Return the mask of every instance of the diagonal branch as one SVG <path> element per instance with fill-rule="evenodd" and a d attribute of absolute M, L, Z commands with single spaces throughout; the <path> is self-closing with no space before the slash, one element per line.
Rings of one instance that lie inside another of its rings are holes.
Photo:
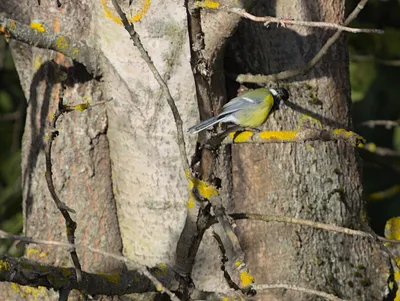
<path fill-rule="evenodd" d="M 245 260 L 245 254 L 241 245 L 240 244 L 239 239 L 234 231 L 235 226 L 236 227 L 228 217 L 223 207 L 214 208 L 215 212 L 215 217 L 218 222 L 222 227 L 225 233 L 232 245 L 233 250 L 235 258 L 234 257 L 235 266 L 240 276 L 242 288 L 241 289 L 242 293 L 253 296 L 257 293 L 254 287 L 254 277 L 250 274 L 249 269 Z"/>
<path fill-rule="evenodd" d="M 4 17 L 5 16 L 0 16 L 0 34 L 4 35 L 7 39 L 12 39 L 33 46 L 44 49 L 54 50 L 84 65 L 90 73 L 92 73 L 95 77 L 100 75 L 99 57 L 102 57 L 101 53 L 95 49 L 90 47 L 83 41 L 74 41 L 65 35 L 46 31 L 43 26 L 38 30 L 32 27 Z"/>
<path fill-rule="evenodd" d="M 283 216 L 271 216 L 258 214 L 246 213 L 233 213 L 228 215 L 235 220 L 243 220 L 241 219 L 255 220 L 267 222 L 278 222 L 294 224 L 311 227 L 324 230 L 338 233 L 342 233 L 348 235 L 363 237 L 373 239 L 377 239 L 383 242 L 388 242 L 396 244 L 400 244 L 399 240 L 388 239 L 380 236 L 375 237 L 375 236 L 369 233 L 362 231 L 338 226 L 309 220 L 302 219 Z"/>
<path fill-rule="evenodd" d="M 222 241 L 219 235 L 214 231 L 213 232 L 213 236 L 217 243 L 221 254 L 220 253 L 221 270 L 223 271 L 224 277 L 230 288 L 231 288 L 237 291 L 238 291 L 242 289 L 234 282 L 226 269 L 225 264 L 228 260 L 226 253 L 226 251 Z"/>
<path fill-rule="evenodd" d="M 121 18 L 124 26 L 126 30 L 129 34 L 134 45 L 139 51 L 143 59 L 147 64 L 150 70 L 153 74 L 155 78 L 160 85 L 164 93 L 167 97 L 168 106 L 169 105 L 173 115 L 175 121 L 177 132 L 177 140 L 180 153 L 181 159 L 184 169 L 185 174 L 190 172 L 189 165 L 187 157 L 186 149 L 183 131 L 183 123 L 176 105 L 168 86 L 155 66 L 151 58 L 141 42 L 140 38 L 134 28 L 133 24 L 129 22 L 125 14 L 120 7 L 116 0 L 111 0 L 118 14 Z"/>
<path fill-rule="evenodd" d="M 343 30 L 338 30 L 335 34 L 331 36 L 316 55 L 302 68 L 283 71 L 275 74 L 265 75 L 241 74 L 237 76 L 236 81 L 240 83 L 245 83 L 243 82 L 252 83 L 263 84 L 272 81 L 276 81 L 285 79 L 293 77 L 299 75 L 305 74 L 313 68 L 328 51 L 331 46 L 338 40 Z M 351 14 L 347 18 L 344 23 L 345 27 L 349 24 L 355 19 L 366 4 L 369 0 L 361 0 Z"/>

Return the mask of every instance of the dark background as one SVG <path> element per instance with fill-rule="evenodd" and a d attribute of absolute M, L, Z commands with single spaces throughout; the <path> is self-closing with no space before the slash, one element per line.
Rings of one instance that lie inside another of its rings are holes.
<path fill-rule="evenodd" d="M 400 0 L 370 0 L 357 19 L 353 22 L 352 27 L 376 28 L 383 29 L 386 33 L 382 35 L 372 34 L 347 34 L 349 44 L 351 85 L 352 89 L 354 131 L 366 138 L 372 151 L 375 146 L 384 148 L 384 155 L 363 150 L 358 151 L 362 159 L 363 179 L 366 199 L 368 206 L 368 217 L 373 228 L 378 234 L 383 235 L 385 222 L 392 217 L 400 216 L 400 125 L 389 128 L 385 126 L 368 127 L 361 123 L 370 120 L 400 120 Z M 22 214 L 20 152 L 25 116 L 26 102 L 20 86 L 18 76 L 15 70 L 8 44 L 0 36 L 0 229 L 15 234 L 21 233 L 23 225 Z M 0 254 L 5 253 L 15 256 L 21 255 L 24 251 L 15 247 L 15 243 L 8 241 L 0 240 Z M 357 4 L 357 0 L 346 1 L 349 13 Z M 392 151 L 388 156 L 388 150 Z"/>

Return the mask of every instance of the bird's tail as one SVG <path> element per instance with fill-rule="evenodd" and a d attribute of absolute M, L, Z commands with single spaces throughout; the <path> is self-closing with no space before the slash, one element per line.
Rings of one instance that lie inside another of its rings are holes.
<path fill-rule="evenodd" d="M 213 117 L 209 119 L 203 121 L 196 125 L 189 128 L 188 131 L 188 132 L 193 133 L 197 133 L 219 122 L 221 118 L 217 117 Z"/>

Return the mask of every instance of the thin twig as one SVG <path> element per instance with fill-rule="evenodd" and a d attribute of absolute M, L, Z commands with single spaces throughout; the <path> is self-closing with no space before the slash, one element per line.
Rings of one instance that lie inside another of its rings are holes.
<path fill-rule="evenodd" d="M 368 194 L 368 201 L 371 202 L 382 201 L 386 199 L 390 198 L 400 193 L 400 185 L 394 185 L 381 191 L 376 192 Z"/>
<path fill-rule="evenodd" d="M 363 231 L 351 229 L 334 225 L 317 222 L 309 220 L 295 218 L 283 216 L 270 216 L 258 214 L 246 213 L 234 213 L 229 215 L 232 218 L 236 220 L 246 219 L 251 220 L 256 220 L 268 222 L 277 222 L 288 223 L 306 226 L 333 232 L 342 233 L 348 235 L 357 236 L 375 239 L 375 237 L 369 233 Z M 396 244 L 400 244 L 400 240 L 395 240 L 389 239 L 379 236 L 376 238 L 383 242 L 388 242 Z"/>
<path fill-rule="evenodd" d="M 239 290 L 240 291 L 241 289 L 232 279 L 228 272 L 229 271 L 226 271 L 225 263 L 228 262 L 228 259 L 226 255 L 226 251 L 222 241 L 219 235 L 214 231 L 213 232 L 213 236 L 217 243 L 220 251 L 221 253 L 220 257 L 221 267 L 222 272 L 223 270 L 225 280 L 226 280 L 230 288 L 231 288 L 237 291 Z"/>
<path fill-rule="evenodd" d="M 237 76 L 236 81 L 240 83 L 244 83 L 245 82 L 250 83 L 254 83 L 263 84 L 272 81 L 276 81 L 285 79 L 299 75 L 305 74 L 313 68 L 327 52 L 330 47 L 338 40 L 340 36 L 343 31 L 339 29 L 336 33 L 331 36 L 316 55 L 302 68 L 283 71 L 275 74 L 265 75 L 241 74 Z M 369 0 L 361 0 L 351 14 L 347 18 L 344 23 L 344 26 L 346 26 L 352 22 L 356 18 L 360 12 L 364 7 Z"/>
<path fill-rule="evenodd" d="M 61 87 L 59 91 L 59 101 L 58 105 L 51 122 L 51 127 L 50 132 L 48 135 L 48 140 L 45 149 L 45 153 L 46 169 L 45 176 L 48 188 L 54 202 L 64 218 L 66 226 L 66 233 L 68 241 L 71 245 L 75 244 L 75 232 L 77 225 L 75 221 L 71 217 L 69 212 L 75 212 L 67 207 L 59 198 L 55 190 L 54 183 L 52 177 L 52 166 L 51 157 L 52 145 L 54 141 L 58 134 L 58 132 L 56 129 L 56 124 L 58 119 L 64 112 L 63 99 L 65 88 L 64 82 L 61 82 Z M 74 265 L 76 273 L 77 279 L 78 284 L 83 287 L 83 281 L 82 270 L 81 265 L 78 258 L 77 253 L 75 248 L 70 248 L 70 255 Z M 83 296 L 87 294 L 83 292 Z"/>
<path fill-rule="evenodd" d="M 388 129 L 390 129 L 394 127 L 400 126 L 400 121 L 398 120 L 367 120 L 369 121 L 365 121 L 359 124 L 358 126 L 365 126 L 371 128 L 373 128 L 377 126 L 383 126 Z"/>
<path fill-rule="evenodd" d="M 168 104 L 172 112 L 174 118 L 177 131 L 177 140 L 181 158 L 185 173 L 189 173 L 189 165 L 187 157 L 186 149 L 183 130 L 183 123 L 176 105 L 174 100 L 166 83 L 155 66 L 151 58 L 141 42 L 138 34 L 135 30 L 133 24 L 129 22 L 125 14 L 120 7 L 116 0 L 112 0 L 114 7 L 121 18 L 124 26 L 126 30 L 129 34 L 134 45 L 139 51 L 143 59 L 147 64 L 149 68 L 153 74 L 155 78 L 160 85 L 163 91 L 164 95 L 166 95 Z"/>
<path fill-rule="evenodd" d="M 333 301 L 347 301 L 334 295 L 320 291 L 315 290 L 296 286 L 295 285 L 285 284 L 263 284 L 261 285 L 257 285 L 255 286 L 257 290 L 262 290 L 281 289 L 290 290 L 302 292 L 313 295 L 325 298 L 325 299 Z"/>
<path fill-rule="evenodd" d="M 11 113 L 8 113 L 0 115 L 0 122 L 4 122 L 13 121 L 17 120 L 21 118 L 21 111 L 19 110 L 16 111 Z"/>
<path fill-rule="evenodd" d="M 400 157 L 400 152 L 389 148 L 386 148 L 377 146 L 373 143 L 368 143 L 362 148 L 372 153 L 376 154 L 380 156 L 399 157 Z"/>
<path fill-rule="evenodd" d="M 381 65 L 396 67 L 400 67 L 400 60 L 398 59 L 392 59 L 394 60 L 388 59 L 384 59 L 380 58 L 370 55 L 359 55 L 354 54 L 350 56 L 350 58 L 351 60 L 356 62 L 365 61 L 372 61 L 377 63 Z"/>
<path fill-rule="evenodd" d="M 324 28 L 335 29 L 347 32 L 354 33 L 370 33 L 383 34 L 385 31 L 378 29 L 367 29 L 355 28 L 349 27 L 334 23 L 323 22 L 307 21 L 303 21 L 281 18 L 266 16 L 263 17 L 255 16 L 249 13 L 242 9 L 233 8 L 229 10 L 231 12 L 256 22 L 261 22 L 267 25 L 270 23 L 276 23 L 284 25 L 282 26 L 291 25 L 309 27 Z"/>
<path fill-rule="evenodd" d="M 225 233 L 232 245 L 233 250 L 235 258 L 234 257 L 235 266 L 241 277 L 241 279 L 243 274 L 245 277 L 245 281 L 242 281 L 241 285 L 242 285 L 241 291 L 246 294 L 253 296 L 256 294 L 256 290 L 254 288 L 254 279 L 251 275 L 245 259 L 245 254 L 240 244 L 239 239 L 234 231 L 233 226 L 234 223 L 229 218 L 222 206 L 216 207 L 215 205 L 214 209 L 215 217 L 218 222 L 222 227 Z M 212 203 L 216 203 L 221 203 L 221 200 L 215 202 L 217 199 L 213 199 Z"/>

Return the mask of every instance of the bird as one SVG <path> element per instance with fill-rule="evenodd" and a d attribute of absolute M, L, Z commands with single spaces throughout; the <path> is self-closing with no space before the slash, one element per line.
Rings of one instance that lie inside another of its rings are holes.
<path fill-rule="evenodd" d="M 243 127 L 254 128 L 264 123 L 268 117 L 273 107 L 278 107 L 281 100 L 286 100 L 289 98 L 289 94 L 287 90 L 283 88 L 275 88 L 277 89 L 269 88 L 260 88 L 246 92 L 230 100 L 229 102 L 224 105 L 220 114 L 216 116 L 203 121 L 196 125 L 189 128 L 187 132 L 194 133 L 198 133 L 218 123 L 226 123 L 230 122 Z"/>

